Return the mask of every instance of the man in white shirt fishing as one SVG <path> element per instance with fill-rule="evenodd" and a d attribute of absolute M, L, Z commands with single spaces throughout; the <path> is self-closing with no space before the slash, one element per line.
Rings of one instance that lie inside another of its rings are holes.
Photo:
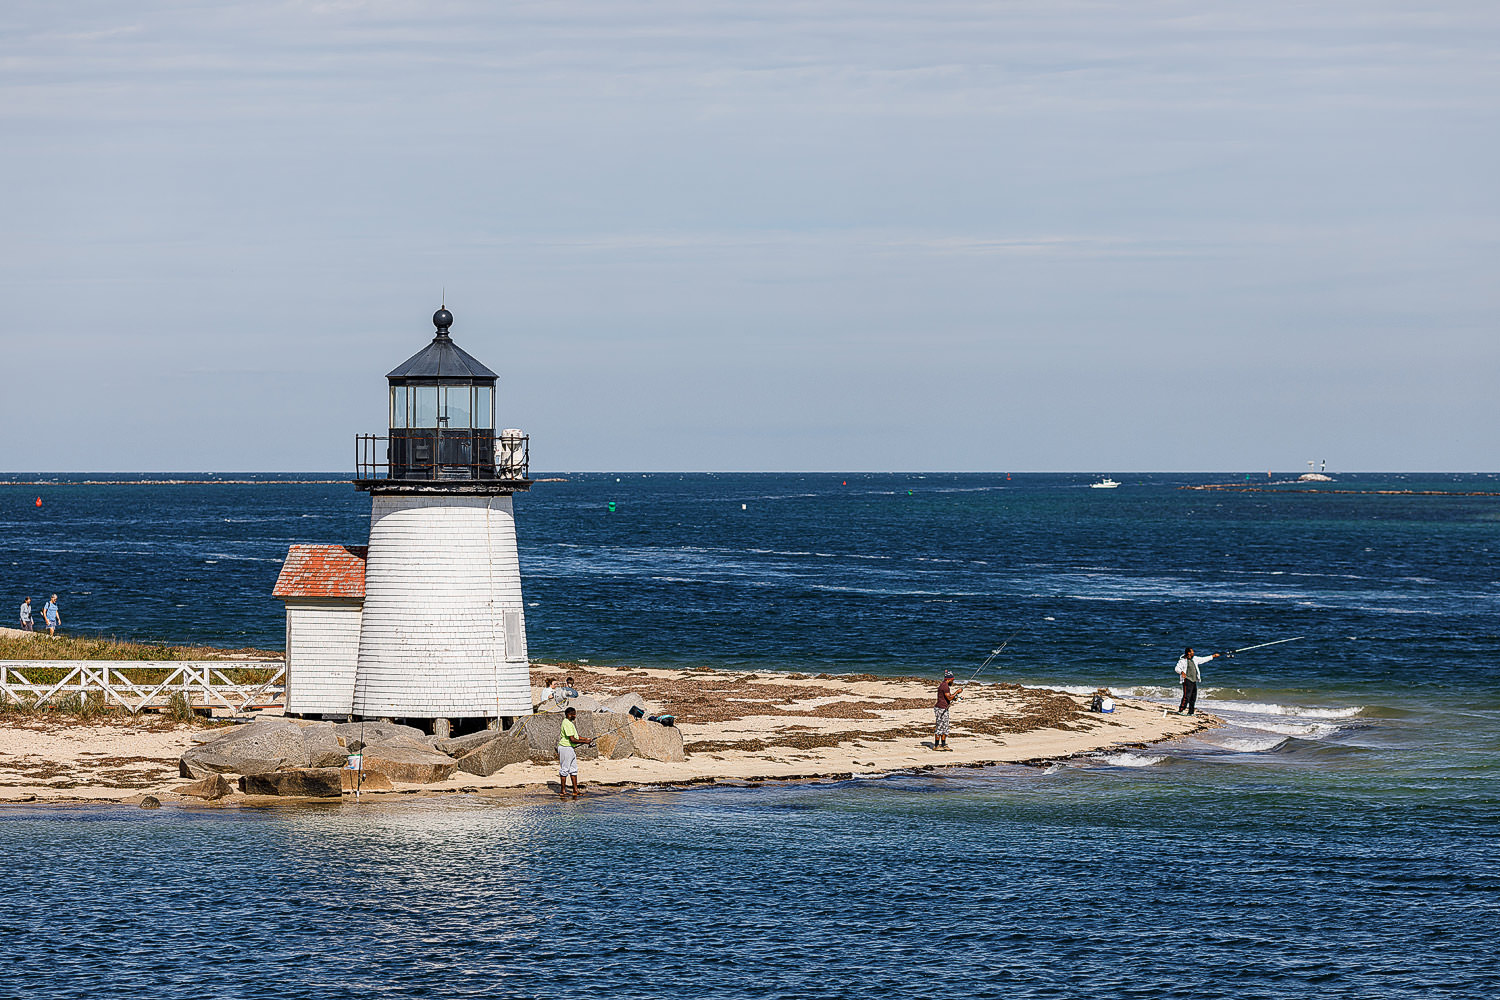
<path fill-rule="evenodd" d="M 1174 668 L 1181 678 L 1183 693 L 1178 712 L 1180 714 L 1194 715 L 1198 684 L 1201 678 L 1200 666 L 1219 656 L 1221 654 L 1211 654 L 1207 656 L 1195 656 L 1192 648 L 1188 647 Z"/>

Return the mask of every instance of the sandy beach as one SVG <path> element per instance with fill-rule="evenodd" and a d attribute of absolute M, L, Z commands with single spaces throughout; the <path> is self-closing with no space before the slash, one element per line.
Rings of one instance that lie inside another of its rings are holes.
<path fill-rule="evenodd" d="M 1134 747 L 1175 738 L 1219 724 L 1213 716 L 1165 716 L 1160 705 L 1118 698 L 1113 714 L 1085 712 L 1085 699 L 1065 693 L 997 683 L 972 685 L 953 709 L 952 752 L 931 750 L 935 680 L 857 675 L 778 675 L 708 670 L 616 669 L 569 664 L 533 667 L 534 683 L 571 675 L 585 692 L 602 696 L 635 691 L 656 709 L 676 715 L 688 756 L 682 763 L 638 759 L 582 761 L 582 779 L 594 792 L 621 787 L 832 779 L 909 771 L 1047 761 L 1117 747 Z M 192 745 L 222 733 L 222 725 L 186 725 L 155 716 L 111 717 L 84 722 L 59 716 L 13 714 L 0 720 L 0 802 L 135 802 L 148 793 L 166 803 L 180 800 L 177 757 Z M 397 785 L 395 790 L 364 795 L 448 794 L 539 795 L 556 791 L 556 774 L 551 764 L 515 763 L 486 779 L 462 772 L 435 784 Z M 236 793 L 219 804 L 250 804 L 265 800 Z"/>

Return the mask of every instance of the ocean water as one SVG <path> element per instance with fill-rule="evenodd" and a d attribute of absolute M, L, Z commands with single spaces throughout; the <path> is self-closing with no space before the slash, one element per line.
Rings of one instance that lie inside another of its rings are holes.
<path fill-rule="evenodd" d="M 1172 665 L 1186 643 L 1204 653 L 1300 635 L 1302 639 L 1207 664 L 1200 703 L 1230 724 L 1191 740 L 1027 767 L 965 769 L 804 786 L 603 792 L 572 803 L 465 799 L 237 811 L 11 807 L 0 812 L 13 888 L 1 912 L 0 993 L 94 996 L 554 996 L 582 992 L 621 996 L 1466 997 L 1490 995 L 1499 979 L 1500 868 L 1495 849 L 1500 807 L 1500 495 L 1495 475 L 1339 475 L 1328 491 L 1208 492 L 1180 486 L 1245 480 L 1245 475 L 1122 475 L 1119 490 L 1089 490 L 1087 475 L 573 475 L 516 501 L 532 655 L 604 663 L 906 674 L 973 670 L 1007 635 L 1015 637 L 981 678 L 1174 700 Z M 363 542 L 369 500 L 346 485 L 75 485 L 0 486 L 0 586 L 7 595 L 60 593 L 67 629 L 155 639 L 279 647 L 282 615 L 268 593 L 289 542 Z"/>

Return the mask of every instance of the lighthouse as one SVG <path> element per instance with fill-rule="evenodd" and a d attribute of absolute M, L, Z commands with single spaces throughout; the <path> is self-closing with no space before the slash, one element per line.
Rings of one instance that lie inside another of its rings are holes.
<path fill-rule="evenodd" d="M 436 333 L 428 345 L 388 374 L 388 433 L 356 436 L 356 487 L 372 497 L 369 546 L 293 546 L 274 593 L 287 602 L 287 713 L 400 721 L 440 735 L 506 725 L 532 708 L 513 496 L 529 489 L 529 438 L 517 429 L 495 432 L 497 374 L 453 343 L 453 316 L 444 306 L 432 316 Z"/>
<path fill-rule="evenodd" d="M 494 434 L 497 374 L 457 346 L 450 335 L 453 315 L 443 307 L 432 316 L 436 332 L 430 344 L 388 374 L 389 434 L 359 437 L 356 486 L 372 496 L 371 526 L 365 573 L 365 591 L 351 712 L 354 717 L 426 720 L 436 732 L 482 719 L 488 723 L 530 712 L 530 685 L 512 496 L 528 489 L 528 439 L 516 429 Z"/>

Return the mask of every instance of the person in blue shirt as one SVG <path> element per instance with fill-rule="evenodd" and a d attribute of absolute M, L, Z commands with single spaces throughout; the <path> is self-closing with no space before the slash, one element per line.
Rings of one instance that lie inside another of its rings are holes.
<path fill-rule="evenodd" d="M 43 614 L 49 635 L 54 635 L 61 622 L 59 609 L 56 602 L 58 595 L 54 593 L 44 607 Z"/>

